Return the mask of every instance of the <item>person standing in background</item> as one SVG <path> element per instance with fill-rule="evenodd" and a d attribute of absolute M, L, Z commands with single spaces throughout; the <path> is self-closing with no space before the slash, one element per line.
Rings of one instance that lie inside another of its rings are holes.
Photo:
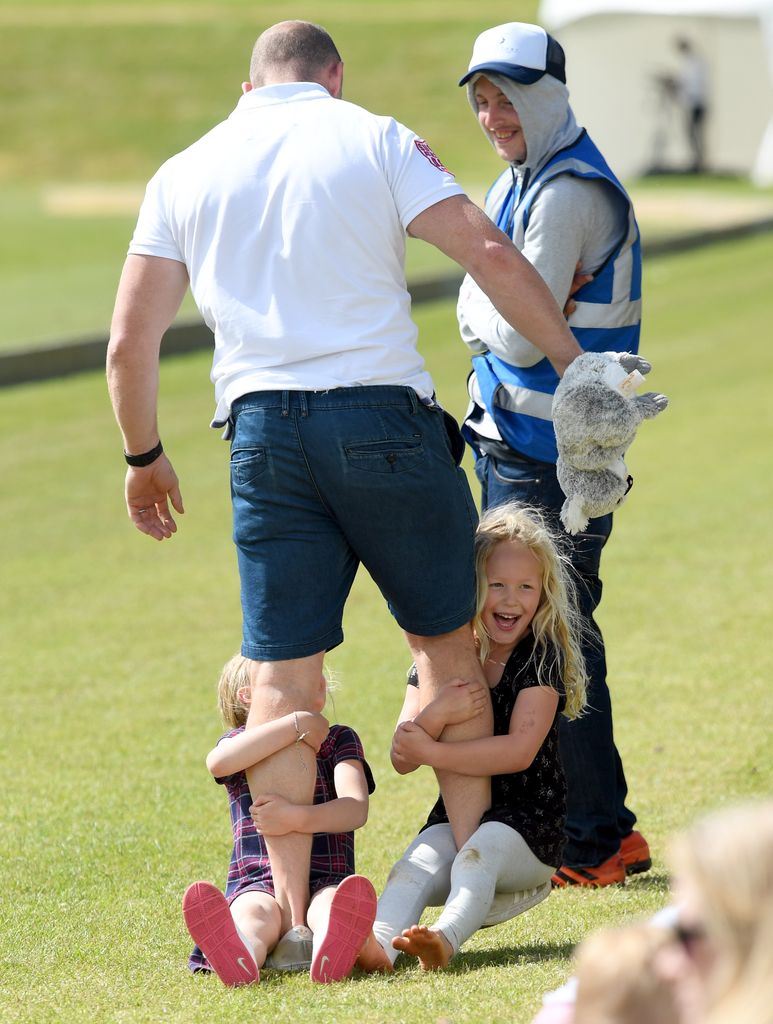
<path fill-rule="evenodd" d="M 681 56 L 681 64 L 676 77 L 677 96 L 684 110 L 687 139 L 691 155 L 689 171 L 696 174 L 705 172 L 705 128 L 708 106 L 708 79 L 705 61 L 688 38 L 681 37 L 676 40 L 676 48 Z"/>

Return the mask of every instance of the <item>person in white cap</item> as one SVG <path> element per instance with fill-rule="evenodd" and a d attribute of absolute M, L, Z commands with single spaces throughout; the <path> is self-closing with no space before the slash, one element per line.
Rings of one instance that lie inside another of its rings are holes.
<path fill-rule="evenodd" d="M 567 309 L 569 327 L 583 350 L 637 352 L 641 311 L 641 262 L 639 233 L 629 197 L 584 129 L 577 124 L 568 100 L 563 49 L 542 27 L 515 22 L 493 27 L 477 37 L 468 69 L 458 84 L 466 85 L 469 101 L 488 140 L 508 167 L 489 190 L 485 211 L 539 271 L 561 307 Z M 457 309 L 461 335 L 474 354 L 469 386 L 471 403 L 462 432 L 474 449 L 484 508 L 515 498 L 542 507 L 557 528 L 564 497 L 556 479 L 556 444 L 551 415 L 552 398 L 559 378 L 541 352 L 506 322 L 468 274 L 461 288 Z M 553 877 L 553 884 L 595 886 L 624 882 L 626 874 L 646 870 L 652 865 L 647 842 L 634 827 L 636 818 L 626 805 L 627 788 L 622 763 L 614 742 L 603 638 L 592 616 L 601 596 L 600 556 L 612 529 L 612 515 L 591 520 L 587 532 L 566 540 L 580 578 L 581 604 L 589 628 L 585 651 L 589 680 L 587 715 L 561 724 L 561 750 L 568 782 L 567 840 L 561 866 Z"/>

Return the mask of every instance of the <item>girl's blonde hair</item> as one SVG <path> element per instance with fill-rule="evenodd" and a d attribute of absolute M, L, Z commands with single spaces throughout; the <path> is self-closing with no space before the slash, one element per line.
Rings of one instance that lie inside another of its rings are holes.
<path fill-rule="evenodd" d="M 239 691 L 245 687 L 249 689 L 251 685 L 251 678 L 250 673 L 252 661 L 237 653 L 223 667 L 217 686 L 217 696 L 218 708 L 225 725 L 231 728 L 237 728 L 246 724 L 250 706 L 239 699 Z"/>
<path fill-rule="evenodd" d="M 737 1021 L 773 1024 L 773 799 L 720 809 L 702 820 L 673 842 L 670 858 L 678 884 L 681 880 L 693 889 L 699 901 L 700 925 L 705 929 L 706 939 L 714 953 L 706 998 L 706 1019 L 709 1024 L 730 1024 Z"/>
<path fill-rule="evenodd" d="M 537 679 L 540 685 L 550 685 L 547 679 L 550 647 L 554 648 L 566 694 L 565 716 L 570 719 L 578 717 L 585 707 L 587 675 L 581 645 L 584 628 L 578 606 L 572 568 L 567 556 L 561 552 L 558 541 L 538 509 L 513 501 L 486 510 L 480 519 L 475 539 L 475 562 L 477 585 L 477 608 L 473 623 L 479 647 L 481 663 L 485 663 L 490 651 L 490 641 L 481 618 L 488 592 L 487 563 L 495 547 L 502 543 L 521 543 L 532 553 L 541 566 L 542 591 L 538 608 L 530 624 L 535 641 Z"/>
<path fill-rule="evenodd" d="M 667 930 L 652 924 L 635 924 L 618 928 L 605 929 L 592 934 L 583 940 L 576 953 L 577 994 L 574 1018 L 576 1024 L 676 1024 L 681 1019 L 674 989 L 664 978 L 658 966 L 658 959 L 672 940 Z"/>

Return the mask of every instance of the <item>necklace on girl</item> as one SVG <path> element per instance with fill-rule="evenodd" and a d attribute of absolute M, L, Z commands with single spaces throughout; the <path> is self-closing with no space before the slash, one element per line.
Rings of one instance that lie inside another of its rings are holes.
<path fill-rule="evenodd" d="M 486 660 L 500 666 L 505 667 L 506 667 L 507 663 L 508 662 L 503 662 L 490 657 L 489 656 Z"/>

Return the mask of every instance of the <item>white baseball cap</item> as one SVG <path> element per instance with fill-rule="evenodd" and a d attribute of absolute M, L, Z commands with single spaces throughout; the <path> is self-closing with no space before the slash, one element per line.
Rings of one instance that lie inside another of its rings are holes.
<path fill-rule="evenodd" d="M 494 27 L 483 32 L 476 39 L 468 70 L 458 83 L 463 86 L 474 75 L 487 71 L 498 73 L 522 84 L 532 84 L 548 73 L 565 84 L 565 54 L 560 44 L 541 27 L 533 24 L 514 22 Z"/>

